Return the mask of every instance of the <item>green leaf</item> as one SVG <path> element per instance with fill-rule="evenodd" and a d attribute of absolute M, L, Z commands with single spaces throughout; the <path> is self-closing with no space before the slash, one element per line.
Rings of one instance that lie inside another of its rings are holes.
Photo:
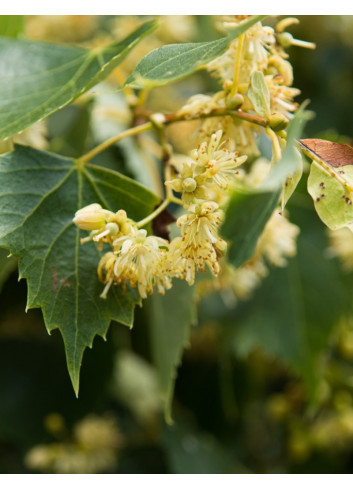
<path fill-rule="evenodd" d="M 25 20 L 23 15 L 0 15 L 0 36 L 12 37 L 15 38 L 22 34 L 24 29 L 24 20 Z"/>
<path fill-rule="evenodd" d="M 23 40 L 0 38 L 0 140 L 9 137 L 23 130 L 35 122 L 49 115 L 70 102 L 85 92 L 103 78 L 107 76 L 126 56 L 141 39 L 155 28 L 155 22 L 151 21 L 142 25 L 122 41 L 110 46 L 90 51 L 84 49 L 47 43 L 32 42 Z"/>
<path fill-rule="evenodd" d="M 151 52 L 142 59 L 128 79 L 126 84 L 135 88 L 151 88 L 176 81 L 193 73 L 196 71 L 205 67 L 207 63 L 220 56 L 225 52 L 232 40 L 236 38 L 256 23 L 264 19 L 267 16 L 260 15 L 253 16 L 239 24 L 234 29 L 230 30 L 228 36 L 209 42 L 190 43 L 170 44 L 157 49 Z"/>
<path fill-rule="evenodd" d="M 349 165 L 337 168 L 331 167 L 330 172 L 313 159 L 308 180 L 308 191 L 313 199 L 315 208 L 321 220 L 331 229 L 338 229 L 346 226 L 353 228 L 353 209 L 352 200 L 353 178 L 353 165 Z"/>
<path fill-rule="evenodd" d="M 328 245 L 324 227 L 314 214 L 306 206 L 308 199 L 302 194 L 299 207 L 290 207 L 291 218 L 301 229 L 298 241 L 298 252 L 295 258 L 290 259 L 287 267 L 273 269 L 255 294 L 252 300 L 244 304 L 233 317 L 234 325 L 232 344 L 236 352 L 242 356 L 259 347 L 271 355 L 282 360 L 303 377 L 309 388 L 309 392 L 313 401 L 317 393 L 316 389 L 321 376 L 320 363 L 327 348 L 332 331 L 342 314 L 351 309 L 351 299 L 344 287 L 337 260 L 327 257 L 326 249 Z"/>
<path fill-rule="evenodd" d="M 287 178 L 284 184 L 283 188 L 281 201 L 282 211 L 297 187 L 300 181 L 303 174 L 303 159 L 298 150 L 296 154 L 298 162 L 298 169 Z"/>
<path fill-rule="evenodd" d="M 125 294 L 117 287 L 112 287 L 106 300 L 99 298 L 103 285 L 97 280 L 97 266 L 101 255 L 93 242 L 80 246 L 80 238 L 88 233 L 79 230 L 72 221 L 76 211 L 86 205 L 96 202 L 111 210 L 125 209 L 131 218 L 138 220 L 149 214 L 158 202 L 157 197 L 135 182 L 117 173 L 89 164 L 83 165 L 71 159 L 17 145 L 15 151 L 0 157 L 0 213 L 0 246 L 5 247 L 20 258 L 19 267 L 20 277 L 27 279 L 28 291 L 27 308 L 41 307 L 48 332 L 58 327 L 64 339 L 69 373 L 76 393 L 79 387 L 79 371 L 85 346 L 91 346 L 95 335 L 105 336 L 112 319 L 127 325 L 132 326 L 134 304 L 138 302 L 136 291 L 129 291 Z"/>
<path fill-rule="evenodd" d="M 248 92 L 248 95 L 254 107 L 256 112 L 263 117 L 269 118 L 271 116 L 270 103 L 270 93 L 263 74 L 260 70 L 253 73 L 251 80 L 251 85 Z"/>
<path fill-rule="evenodd" d="M 181 359 L 184 348 L 189 340 L 191 325 L 196 321 L 195 296 L 195 289 L 182 280 L 174 280 L 172 288 L 166 292 L 165 296 L 155 294 L 150 297 L 148 304 L 149 324 L 151 348 L 152 360 L 156 369 L 161 393 L 165 408 L 165 418 L 168 423 L 172 423 L 171 412 L 171 405 L 176 375 L 176 371 Z"/>
<path fill-rule="evenodd" d="M 240 266 L 251 258 L 255 251 L 258 240 L 267 222 L 271 216 L 278 203 L 280 195 L 280 191 L 274 192 L 260 192 L 243 189 L 240 189 L 232 195 L 227 208 L 225 221 L 222 227 L 222 236 L 231 242 L 227 257 L 229 262 L 236 267 Z"/>
<path fill-rule="evenodd" d="M 258 240 L 266 224 L 276 207 L 284 184 L 289 177 L 298 172 L 300 162 L 298 158 L 298 152 L 295 146 L 296 142 L 300 135 L 302 126 L 307 117 L 303 105 L 297 112 L 288 129 L 288 136 L 286 148 L 281 159 L 272 170 L 266 180 L 256 189 L 239 188 L 233 192 L 227 206 L 225 220 L 221 229 L 222 236 L 230 242 L 228 253 L 228 259 L 230 263 L 237 267 L 249 260 L 254 254 Z"/>

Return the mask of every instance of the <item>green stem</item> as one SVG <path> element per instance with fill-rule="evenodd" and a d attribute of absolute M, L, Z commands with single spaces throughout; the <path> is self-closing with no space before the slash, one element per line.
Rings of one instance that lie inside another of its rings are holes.
<path fill-rule="evenodd" d="M 269 127 L 267 127 L 266 132 L 271 139 L 272 143 L 273 157 L 272 156 L 273 163 L 277 163 L 281 158 L 282 154 L 277 134 Z"/>
<path fill-rule="evenodd" d="M 171 201 L 169 197 L 167 197 L 160 205 L 160 206 L 155 209 L 151 214 L 142 220 L 138 222 L 137 223 L 137 227 L 139 228 L 143 227 L 158 216 L 170 203 Z"/>
<path fill-rule="evenodd" d="M 245 34 L 243 34 L 239 36 L 238 40 L 238 44 L 237 48 L 235 65 L 234 70 L 233 83 L 231 91 L 231 97 L 234 97 L 238 90 L 239 79 L 240 73 L 243 46 Z"/>
<path fill-rule="evenodd" d="M 87 153 L 76 160 L 80 163 L 86 163 L 92 159 L 98 154 L 117 142 L 126 137 L 133 136 L 145 131 L 151 130 L 153 128 L 153 124 L 150 122 L 148 122 L 129 129 L 105 141 L 97 146 Z"/>

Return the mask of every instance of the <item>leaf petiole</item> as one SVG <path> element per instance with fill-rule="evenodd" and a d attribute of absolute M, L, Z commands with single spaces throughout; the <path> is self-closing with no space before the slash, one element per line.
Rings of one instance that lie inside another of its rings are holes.
<path fill-rule="evenodd" d="M 156 217 L 171 203 L 171 200 L 168 196 L 160 205 L 160 206 L 155 209 L 152 213 L 145 218 L 138 222 L 137 223 L 137 227 L 139 228 L 143 227 L 150 222 Z"/>
<path fill-rule="evenodd" d="M 82 156 L 76 160 L 80 163 L 86 163 L 92 159 L 98 154 L 117 142 L 123 139 L 123 138 L 133 136 L 145 131 L 153 129 L 153 125 L 151 122 L 147 122 L 138 126 L 133 127 L 122 132 L 98 145 L 90 151 Z"/>

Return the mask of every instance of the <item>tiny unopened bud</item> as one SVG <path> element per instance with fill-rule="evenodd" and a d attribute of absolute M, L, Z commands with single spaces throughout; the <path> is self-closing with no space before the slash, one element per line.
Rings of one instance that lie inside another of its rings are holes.
<path fill-rule="evenodd" d="M 106 222 L 104 209 L 98 204 L 92 204 L 77 211 L 73 220 L 76 226 L 83 230 L 94 231 L 92 230 L 97 230 L 105 226 Z"/>
<path fill-rule="evenodd" d="M 119 224 L 127 221 L 127 215 L 126 211 L 121 209 L 122 210 L 117 211 L 116 214 L 116 220 Z"/>
<path fill-rule="evenodd" d="M 279 34 L 278 33 L 277 39 L 280 44 L 285 48 L 286 48 L 292 45 L 293 36 L 289 33 L 287 32 L 283 32 Z"/>
<path fill-rule="evenodd" d="M 283 32 L 277 35 L 277 40 L 284 48 L 288 48 L 288 47 L 293 45 L 305 48 L 313 49 L 317 48 L 316 47 L 315 43 L 313 43 L 296 39 L 289 33 L 287 32 Z"/>
<path fill-rule="evenodd" d="M 183 180 L 182 185 L 184 191 L 188 192 L 192 192 L 196 189 L 197 185 L 197 183 L 194 178 L 192 178 L 191 177 Z"/>
<path fill-rule="evenodd" d="M 229 80 L 225 80 L 224 84 L 223 85 L 224 90 L 227 91 L 231 90 L 233 86 L 233 81 Z"/>
<path fill-rule="evenodd" d="M 269 120 L 270 126 L 275 132 L 280 131 L 284 129 L 288 126 L 288 121 L 285 116 L 279 113 L 275 113 L 270 116 Z"/>
<path fill-rule="evenodd" d="M 110 232 L 108 233 L 112 236 L 113 236 L 117 235 L 119 231 L 119 226 L 115 223 L 111 222 L 107 224 L 106 225 L 106 230 Z"/>
<path fill-rule="evenodd" d="M 227 99 L 226 104 L 227 108 L 231 110 L 235 110 L 239 108 L 243 105 L 244 101 L 244 97 L 240 94 L 235 94 L 234 96 Z"/>

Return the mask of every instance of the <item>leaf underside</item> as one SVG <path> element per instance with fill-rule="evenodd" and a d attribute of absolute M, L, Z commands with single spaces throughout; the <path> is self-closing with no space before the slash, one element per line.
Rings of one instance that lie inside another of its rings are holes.
<path fill-rule="evenodd" d="M 80 246 L 80 237 L 86 236 L 88 232 L 80 231 L 72 222 L 75 212 L 81 207 L 96 202 L 113 211 L 125 208 L 130 218 L 138 220 L 150 213 L 159 199 L 142 186 L 122 175 L 93 165 L 79 166 L 74 160 L 17 145 L 14 151 L 0 157 L 0 215 L 0 246 L 8 248 L 13 255 L 19 256 L 19 276 L 27 279 L 28 291 L 27 308 L 41 307 L 48 332 L 58 327 L 64 339 L 69 373 L 77 394 L 79 385 L 79 372 L 84 349 L 92 344 L 95 334 L 105 336 L 111 320 L 120 322 L 128 326 L 132 326 L 134 305 L 138 302 L 138 296 L 134 290 L 128 290 L 124 295 L 119 287 L 112 287 L 106 300 L 99 298 L 103 285 L 97 280 L 97 265 L 101 254 L 92 242 Z"/>

